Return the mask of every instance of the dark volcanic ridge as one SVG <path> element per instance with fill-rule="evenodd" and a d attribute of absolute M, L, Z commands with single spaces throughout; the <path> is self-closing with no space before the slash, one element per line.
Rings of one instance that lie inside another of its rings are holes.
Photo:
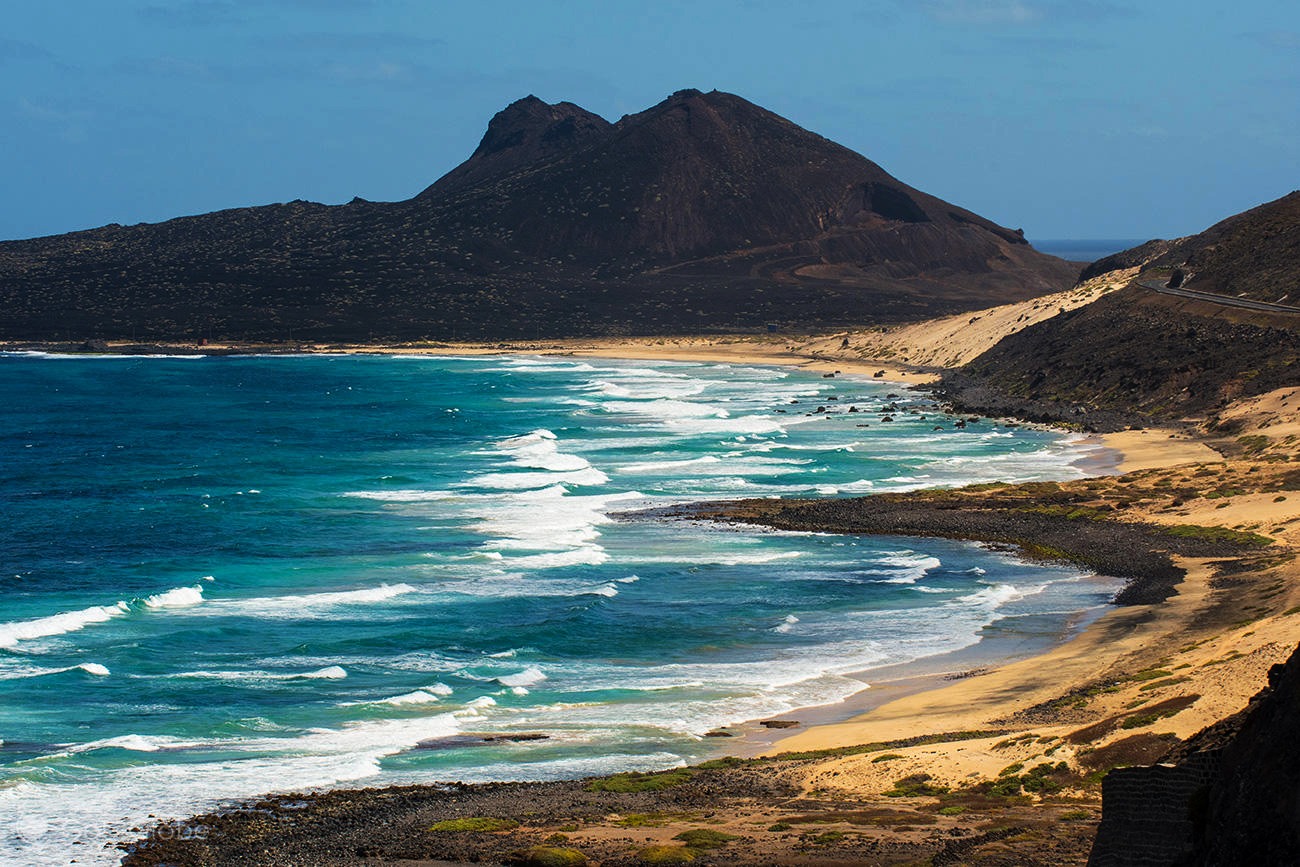
<path fill-rule="evenodd" d="M 1300 312 L 1248 310 L 1236 305 L 1243 300 L 1300 306 L 1300 191 L 1222 221 L 1198 235 L 1172 241 L 1153 241 L 1096 262 L 1083 272 L 1085 280 L 1119 268 L 1140 267 L 1139 275 L 1123 289 L 1011 335 L 961 369 L 945 374 L 939 391 L 956 405 L 971 411 L 1074 424 L 1088 429 L 1112 430 L 1135 424 L 1215 420 L 1217 413 L 1232 401 L 1300 384 Z M 1189 298 L 1160 292 L 1171 282 L 1199 294 Z"/>
<path fill-rule="evenodd" d="M 471 158 L 409 201 L 328 206 L 300 201 L 0 244 L 0 339 L 295 340 L 535 339 L 549 337 L 757 330 L 772 326 L 806 331 L 930 316 L 1030 298 L 1071 285 L 1077 267 L 1033 250 L 1020 234 L 902 183 L 874 163 L 735 95 L 686 89 L 645 111 L 611 123 L 570 103 L 523 99 L 498 112 Z"/>

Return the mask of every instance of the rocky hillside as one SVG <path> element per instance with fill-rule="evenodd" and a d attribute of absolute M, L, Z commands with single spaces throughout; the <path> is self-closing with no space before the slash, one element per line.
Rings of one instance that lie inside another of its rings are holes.
<path fill-rule="evenodd" d="M 768 324 L 804 330 L 931 316 L 1019 300 L 1070 286 L 1075 267 L 1033 250 L 1019 233 L 912 188 L 861 156 L 734 95 L 690 90 L 613 124 L 568 102 L 551 105 L 529 96 L 498 113 L 471 158 L 410 200 L 388 204 L 356 200 L 340 207 L 296 202 L 0 244 L 0 338 L 281 339 L 493 339 L 765 329 Z"/>
<path fill-rule="evenodd" d="M 1128 287 L 1009 336 L 979 357 L 944 377 L 943 389 L 958 405 L 1042 420 L 1067 421 L 1105 431 L 1137 421 L 1205 420 L 1214 425 L 1220 411 L 1234 400 L 1300 384 L 1300 313 L 1251 311 L 1210 300 L 1166 295 L 1150 287 L 1168 283 L 1176 270 L 1182 273 L 1184 289 L 1273 302 L 1300 299 L 1286 287 L 1300 287 L 1300 193 L 1295 193 L 1219 223 L 1199 235 L 1170 242 L 1151 242 L 1091 266 L 1085 276 L 1107 265 L 1141 268 Z"/>

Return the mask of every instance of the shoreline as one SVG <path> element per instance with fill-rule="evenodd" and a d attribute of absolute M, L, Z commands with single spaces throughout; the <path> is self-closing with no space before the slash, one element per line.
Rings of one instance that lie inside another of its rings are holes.
<path fill-rule="evenodd" d="M 1028 707 L 1086 687 L 1129 657 L 1152 657 L 1152 641 L 1177 641 L 1205 611 L 1198 607 L 1210 593 L 1208 566 L 1193 562 L 1187 572 L 1195 577 L 1164 602 L 1125 608 L 1112 606 L 1059 641 L 964 671 L 963 658 L 970 660 L 984 641 L 935 657 L 849 675 L 864 680 L 864 688 L 839 702 L 796 709 L 781 718 L 799 718 L 800 731 L 761 728 L 759 719 L 734 727 L 739 737 L 719 740 L 715 754 L 746 758 L 798 751 L 827 752 L 870 741 L 899 742 L 909 735 L 987 728 L 989 719 L 1009 724 Z M 938 379 L 932 370 L 802 353 L 794 346 L 773 339 L 724 337 L 713 339 L 648 338 L 636 341 L 572 341 L 519 345 L 313 349 L 303 354 L 468 355 L 525 354 L 735 364 L 768 364 L 832 374 L 847 373 L 922 388 Z M 1084 436 L 1079 444 L 1094 450 L 1074 462 L 1085 475 L 1109 477 L 1149 470 L 1166 471 L 1190 464 L 1223 463 L 1225 458 L 1201 440 L 1180 431 L 1150 428 Z M 928 761 L 908 755 L 927 775 L 943 767 L 992 776 L 1004 759 L 985 738 L 929 751 L 942 757 Z M 834 758 L 826 768 L 803 775 L 824 785 L 846 773 L 856 775 L 858 793 L 884 790 L 880 772 L 849 758 Z M 359 790 L 331 789 L 311 799 L 357 795 L 363 800 L 388 797 L 407 787 L 384 786 Z M 225 347 L 194 347 L 219 354 L 248 354 L 242 350 Z M 1178 734 L 1186 738 L 1186 719 Z"/>
<path fill-rule="evenodd" d="M 704 828 L 733 840 L 712 864 L 819 863 L 809 852 L 823 852 L 832 863 L 966 858 L 974 847 L 994 846 L 1005 863 L 1085 863 L 1099 814 L 1099 778 L 1113 766 L 1153 763 L 1184 739 L 1239 710 L 1293 646 L 1300 587 L 1278 594 L 1294 556 L 1271 548 L 1249 533 L 1195 535 L 1174 561 L 1185 574 L 1165 601 L 1113 607 L 1054 649 L 946 682 L 937 674 L 878 683 L 869 713 L 776 738 L 760 755 L 708 761 L 683 769 L 544 783 L 402 786 L 271 796 L 171 826 L 168 840 L 155 833 L 125 861 L 130 865 L 232 863 L 315 865 L 340 863 L 355 855 L 421 862 L 551 863 L 527 858 L 547 847 L 571 849 L 608 865 L 637 864 L 647 845 L 676 847 Z M 1079 498 L 1112 498 L 1125 521 L 1139 521 L 1145 539 L 1162 539 L 1152 508 L 1127 504 L 1130 490 L 1162 491 L 1179 470 L 1061 484 L 1004 486 L 1033 504 L 1054 489 Z M 1225 468 L 1229 485 L 1253 478 L 1264 485 L 1289 484 L 1296 472 L 1283 465 L 1261 467 L 1234 461 Z M 969 497 L 965 513 L 988 492 L 960 490 L 891 496 L 918 500 Z M 1017 795 L 1034 777 L 1018 770 L 1050 768 L 1050 788 Z M 503 830 L 488 834 L 431 828 L 498 821 Z M 1042 516 L 1048 524 L 1069 527 L 1074 506 Z M 1225 575 L 1255 579 L 1225 594 Z M 988 827 L 1015 828 L 1002 837 L 984 834 Z M 1289 511 L 1300 523 L 1300 502 Z M 1242 622 L 1242 609 L 1259 611 Z"/>

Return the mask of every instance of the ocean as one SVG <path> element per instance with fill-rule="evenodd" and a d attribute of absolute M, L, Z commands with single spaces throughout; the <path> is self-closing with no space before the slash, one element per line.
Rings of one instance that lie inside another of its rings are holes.
<path fill-rule="evenodd" d="M 717 753 L 709 729 L 838 701 L 861 689 L 874 668 L 976 647 L 1008 634 L 1058 640 L 1101 609 L 1115 582 L 955 541 L 792 533 L 625 516 L 642 508 L 725 497 L 842 496 L 976 482 L 1075 478 L 1086 447 L 1072 436 L 979 420 L 960 430 L 926 397 L 886 382 L 773 367 L 518 356 L 61 357 L 29 353 L 0 355 L 0 502 L 0 847 L 14 863 L 116 863 L 110 844 L 156 818 L 183 817 L 226 800 L 311 787 L 461 780 L 543 779 L 672 766 Z M 463 735 L 542 732 L 546 739 L 469 745 Z"/>

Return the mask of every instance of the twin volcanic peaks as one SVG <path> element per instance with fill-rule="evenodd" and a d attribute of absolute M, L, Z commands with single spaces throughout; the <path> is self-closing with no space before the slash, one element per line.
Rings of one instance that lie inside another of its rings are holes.
<path fill-rule="evenodd" d="M 896 180 L 867 158 L 730 93 L 682 90 L 647 110 L 611 122 L 572 103 L 525 97 L 496 113 L 471 157 L 409 201 L 327 206 L 301 202 L 219 212 L 152 225 L 113 227 L 0 245 L 0 301 L 13 313 L 0 323 L 0 337 L 277 340 L 510 339 L 596 335 L 741 331 L 775 327 L 811 331 L 954 312 L 1032 297 L 1071 285 L 1076 269 L 1030 248 L 1020 234 Z"/>

